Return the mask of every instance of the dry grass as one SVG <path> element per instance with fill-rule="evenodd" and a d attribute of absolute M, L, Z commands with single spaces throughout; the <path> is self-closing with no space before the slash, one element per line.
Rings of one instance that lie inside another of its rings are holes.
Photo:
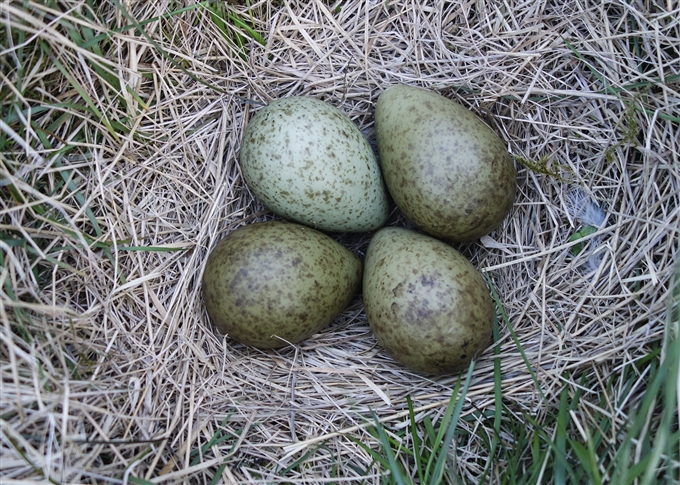
<path fill-rule="evenodd" d="M 36 479 L 60 483 L 211 483 L 354 481 L 364 469 L 367 483 L 380 483 L 381 472 L 354 439 L 376 444 L 366 429 L 372 408 L 393 434 L 408 425 L 406 396 L 413 398 L 417 418 L 439 419 L 458 377 L 428 379 L 396 365 L 375 343 L 358 298 L 330 327 L 296 347 L 273 351 L 256 351 L 215 335 L 201 304 L 200 278 L 208 251 L 228 232 L 243 223 L 272 218 L 244 187 L 236 157 L 243 128 L 259 104 L 278 97 L 303 94 L 321 98 L 343 110 L 371 137 L 374 103 L 383 89 L 398 82 L 429 88 L 456 99 L 479 114 L 504 138 L 517 161 L 519 190 L 514 212 L 490 238 L 459 248 L 492 280 L 519 343 L 504 324 L 499 339 L 504 421 L 522 424 L 529 415 L 551 435 L 562 389 L 584 392 L 571 413 L 573 437 L 582 439 L 606 417 L 612 426 L 604 433 L 614 444 L 645 391 L 649 370 L 645 359 L 664 334 L 666 305 L 680 222 L 680 11 L 677 1 L 579 2 L 533 1 L 480 2 L 356 1 L 331 3 L 266 0 L 213 5 L 217 16 L 191 2 L 127 2 L 128 14 L 111 2 L 26 2 L 0 3 L 1 179 L 0 196 L 0 368 L 2 372 L 0 478 L 4 484 Z M 494 386 L 492 348 L 477 362 L 461 420 L 453 471 L 472 484 L 489 462 L 487 442 L 493 434 Z M 574 256 L 569 239 L 583 224 L 570 209 L 569 193 L 577 186 L 605 209 L 605 220 L 585 250 Z M 338 237 L 359 255 L 365 250 L 369 235 Z M 492 462 L 490 481 L 501 484 L 506 465 L 502 456 Z M 233 13 L 262 36 L 263 46 L 226 14 Z M 500 438 L 510 448 L 515 438 L 505 428 Z M 391 223 L 406 223 L 395 213 Z M 650 414 L 648 428 L 659 425 Z M 132 22 L 143 22 L 144 34 Z"/>

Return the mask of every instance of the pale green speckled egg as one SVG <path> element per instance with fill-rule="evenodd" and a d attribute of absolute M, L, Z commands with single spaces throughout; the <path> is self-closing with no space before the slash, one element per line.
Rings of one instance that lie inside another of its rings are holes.
<path fill-rule="evenodd" d="M 296 343 L 316 333 L 331 322 L 346 306 L 358 290 L 361 282 L 362 264 L 358 257 L 327 235 L 306 226 L 288 222 L 271 221 L 250 224 L 236 229 L 219 242 L 209 255 L 202 279 L 203 300 L 208 314 L 219 331 L 240 342 L 260 348 L 274 348 Z"/>
<path fill-rule="evenodd" d="M 378 229 L 385 223 L 388 213 L 388 199 L 378 163 L 369 143 L 351 119 L 336 108 L 316 98 L 298 96 L 276 100 L 260 110 L 249 123 L 244 133 L 240 150 L 240 167 L 248 187 L 268 208 L 286 219 L 329 232 L 364 232 Z"/>
<path fill-rule="evenodd" d="M 486 348 L 490 341 L 495 310 L 486 284 L 481 274 L 463 255 L 447 244 L 430 236 L 403 228 L 387 227 L 378 231 L 373 237 L 367 250 L 363 279 L 363 299 L 367 318 L 377 340 L 395 360 L 418 372 L 437 375 L 457 372 L 465 368 L 475 356 Z"/>

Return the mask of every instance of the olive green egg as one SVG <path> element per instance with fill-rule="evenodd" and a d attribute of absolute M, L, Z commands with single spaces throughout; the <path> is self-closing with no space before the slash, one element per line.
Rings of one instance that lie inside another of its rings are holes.
<path fill-rule="evenodd" d="M 397 206 L 417 227 L 433 236 L 452 241 L 467 241 L 480 238 L 499 226 L 513 206 L 516 188 L 516 174 L 513 162 L 503 141 L 475 114 L 452 100 L 428 90 L 404 85 L 395 85 L 381 93 L 376 105 L 375 122 L 378 151 L 385 183 Z"/>
<path fill-rule="evenodd" d="M 327 326 L 349 303 L 360 287 L 362 274 L 362 263 L 353 253 L 327 235 L 306 226 L 288 222 L 271 221 L 250 224 L 239 228 L 230 233 L 217 244 L 207 259 L 202 281 L 203 299 L 208 315 L 219 331 L 242 343 L 260 348 L 276 348 L 299 342 Z"/>
<path fill-rule="evenodd" d="M 363 299 L 368 322 L 378 342 L 393 358 L 412 370 L 425 374 L 439 375 L 459 372 L 468 365 L 473 358 L 488 346 L 492 331 L 495 310 L 485 282 L 481 274 L 463 255 L 447 244 L 430 236 L 403 228 L 387 227 L 380 230 L 373 236 L 367 250 L 363 279 Z"/>
<path fill-rule="evenodd" d="M 363 232 L 376 230 L 384 224 L 388 215 L 388 197 L 377 160 L 369 142 L 350 118 L 338 109 L 323 101 L 310 97 L 296 96 L 275 100 L 257 112 L 244 131 L 239 156 L 241 170 L 247 185 L 255 196 L 271 210 L 286 219 L 329 232 Z"/>

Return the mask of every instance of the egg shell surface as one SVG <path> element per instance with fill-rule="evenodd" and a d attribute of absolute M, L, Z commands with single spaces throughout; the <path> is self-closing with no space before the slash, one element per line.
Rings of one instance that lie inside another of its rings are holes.
<path fill-rule="evenodd" d="M 269 209 L 283 217 L 321 230 L 333 232 L 364 232 L 376 230 L 385 223 L 388 213 L 387 193 L 377 160 L 370 144 L 355 124 L 343 112 L 327 103 L 311 97 L 297 96 L 275 100 L 260 110 L 248 124 L 243 136 L 240 151 L 240 166 L 248 187 Z"/>
<path fill-rule="evenodd" d="M 363 264 L 353 253 L 327 235 L 306 226 L 288 222 L 270 221 L 250 224 L 234 230 L 218 243 L 207 259 L 202 281 L 203 299 L 208 315 L 219 331 L 242 343 L 260 348 L 274 348 L 296 343 L 316 333 L 330 323 L 349 303 L 360 287 Z"/>
<path fill-rule="evenodd" d="M 422 230 L 436 237 L 452 241 L 467 241 L 477 239 L 495 229 L 509 213 L 513 205 L 516 187 L 516 174 L 513 162 L 503 141 L 476 115 L 461 105 L 432 91 L 405 85 L 395 85 L 381 93 L 377 102 L 375 116 L 376 135 L 381 167 L 386 185 L 396 204 L 407 217 Z"/>
<path fill-rule="evenodd" d="M 402 228 L 387 227 L 378 231 L 373 237 L 367 250 L 363 280 L 363 296 L 365 311 L 371 328 L 380 345 L 395 359 L 411 369 L 424 374 L 440 375 L 458 372 L 467 366 L 476 355 L 487 347 L 492 332 L 494 309 L 485 281 L 477 269 L 461 254 L 449 245 L 433 237 Z"/>

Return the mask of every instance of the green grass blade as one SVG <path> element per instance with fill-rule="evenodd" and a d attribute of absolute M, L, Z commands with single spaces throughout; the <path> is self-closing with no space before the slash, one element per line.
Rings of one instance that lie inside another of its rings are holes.
<path fill-rule="evenodd" d="M 446 434 L 443 439 L 443 445 L 440 451 L 430 483 L 434 485 L 440 483 L 443 479 L 444 472 L 449 448 L 451 444 L 461 414 L 465 399 L 471 380 L 475 364 L 474 358 L 470 363 L 464 384 L 457 397 L 455 406 L 452 411 L 447 424 Z M 453 395 L 449 404 L 454 401 Z"/>
<path fill-rule="evenodd" d="M 209 483 L 209 485 L 217 485 L 217 483 L 221 480 L 222 476 L 221 476 L 223 472 L 227 466 L 227 462 L 225 462 L 218 466 L 218 467 L 215 473 L 215 474 Z"/>
<path fill-rule="evenodd" d="M 229 413 L 221 423 L 217 430 L 209 440 L 201 446 L 192 450 L 189 455 L 195 457 L 190 463 L 190 467 L 198 464 L 201 457 L 207 453 L 211 447 L 231 439 L 238 438 L 230 433 L 224 433 L 222 428 L 224 428 L 231 417 L 233 413 Z"/>
<path fill-rule="evenodd" d="M 581 468 L 586 471 L 590 479 L 590 483 L 594 485 L 602 485 L 602 478 L 599 472 L 594 451 L 589 445 L 585 446 L 581 443 L 574 440 L 568 439 L 570 446 L 576 455 L 581 465 Z M 588 442 L 590 443 L 590 437 L 588 437 Z"/>
<path fill-rule="evenodd" d="M 211 19 L 222 35 L 227 41 L 231 42 L 228 30 L 225 23 L 216 6 L 208 4 L 204 6 L 208 12 Z"/>
<path fill-rule="evenodd" d="M 531 365 L 512 325 L 509 320 L 500 300 L 499 296 L 488 274 L 484 274 L 491 290 L 492 296 L 501 314 L 501 316 L 507 327 L 515 344 L 519 351 L 523 361 L 535 385 L 536 389 L 543 401 L 547 403 L 547 400 L 540 385 L 532 366 Z"/>
<path fill-rule="evenodd" d="M 388 470 L 390 469 L 390 465 L 389 460 L 379 453 L 371 448 L 366 444 L 356 438 L 350 436 L 349 439 L 362 448 L 365 452 L 369 454 L 373 460 L 373 463 L 367 468 L 366 473 L 372 467 L 374 463 L 378 463 L 384 468 Z M 390 448 L 389 439 L 384 442 L 380 441 L 383 448 Z M 380 440 L 379 434 L 376 438 Z M 380 422 L 378 426 L 383 426 Z"/>
<path fill-rule="evenodd" d="M 420 440 L 415 419 L 415 415 L 412 401 L 410 396 L 407 396 L 407 402 L 409 413 L 411 436 L 412 436 L 414 457 L 416 465 L 416 469 L 418 477 L 421 483 L 424 483 L 424 478 L 422 465 L 421 444 L 421 440 Z"/>
<path fill-rule="evenodd" d="M 264 38 L 244 21 L 236 15 L 232 13 L 229 13 L 228 17 L 234 24 L 234 25 L 242 30 L 251 38 L 260 44 L 264 46 L 266 43 Z"/>
<path fill-rule="evenodd" d="M 424 426 L 427 439 L 427 443 L 429 444 L 431 448 L 435 447 L 437 443 L 436 438 L 436 433 L 432 424 L 431 418 L 428 416 L 426 416 L 423 421 L 423 426 Z"/>
<path fill-rule="evenodd" d="M 629 467 L 630 448 L 634 446 L 634 442 L 644 438 L 645 430 L 645 426 L 649 412 L 655 406 L 659 392 L 667 378 L 668 372 L 668 365 L 655 366 L 652 361 L 652 369 L 650 373 L 650 380 L 641 402 L 635 411 L 632 411 L 629 418 L 629 428 L 609 466 L 613 473 L 618 473 L 621 477 L 621 483 L 631 483 L 636 478 L 633 475 L 633 469 Z"/>
<path fill-rule="evenodd" d="M 499 437 L 501 433 L 502 413 L 503 404 L 502 399 L 502 379 L 500 355 L 499 332 L 499 324 L 497 314 L 495 312 L 493 326 L 493 340 L 495 345 L 493 349 L 494 357 L 494 409 L 493 434 L 487 463 L 479 480 L 479 483 L 484 483 L 487 475 L 491 469 L 492 464 L 496 458 L 496 452 L 500 441 Z"/>
<path fill-rule="evenodd" d="M 561 455 L 566 455 L 567 432 L 568 416 L 569 418 L 568 409 L 568 388 L 566 384 L 560 394 L 560 402 L 557 419 L 557 426 L 555 440 L 555 446 Z M 566 485 L 566 470 L 564 464 L 561 460 L 555 460 L 554 471 L 554 475 L 555 485 Z"/>
<path fill-rule="evenodd" d="M 156 485 L 152 482 L 133 476 L 129 476 L 128 479 L 129 482 L 134 484 L 137 485 Z"/>
<path fill-rule="evenodd" d="M 675 440 L 670 432 L 678 427 L 678 382 L 680 362 L 680 262 L 677 262 L 671 282 L 667 314 L 667 321 L 664 338 L 665 353 L 660 364 L 660 369 L 664 369 L 666 375 L 663 392 L 660 396 L 663 400 L 663 406 L 661 420 L 648 460 L 647 466 L 641 481 L 641 485 L 650 485 L 655 482 L 658 469 L 663 453 L 667 458 L 665 470 L 666 478 L 676 483 L 680 482 L 677 469 L 674 471 L 671 462 L 673 458 L 677 459 L 680 448 L 677 438 L 678 432 L 674 433 Z"/>
<path fill-rule="evenodd" d="M 561 465 L 572 479 L 566 483 L 578 483 L 578 479 L 576 471 L 572 468 L 569 462 L 568 456 L 559 449 L 544 429 L 544 423 L 537 422 L 533 417 L 526 414 L 523 415 L 525 421 L 532 425 L 534 429 L 534 433 L 532 437 L 533 442 L 532 445 L 533 447 L 532 452 L 534 456 L 534 462 L 537 463 L 542 459 L 540 442 L 545 443 L 555 456 L 555 460 L 561 462 Z M 539 468 L 538 466 L 533 473 L 538 474 Z M 576 442 L 578 446 L 584 449 L 582 444 Z M 570 443 L 569 438 L 566 442 Z"/>
<path fill-rule="evenodd" d="M 437 433 L 435 437 L 432 441 L 432 450 L 429 456 L 424 474 L 426 483 L 432 483 L 434 475 L 433 465 L 436 469 L 436 464 L 441 455 L 440 451 L 440 447 L 444 446 L 443 439 L 448 430 L 456 403 L 456 398 L 459 394 L 461 383 L 461 377 L 459 376 L 448 403 Z M 470 363 L 473 364 L 474 360 Z"/>
<path fill-rule="evenodd" d="M 396 456 L 393 451 L 389 440 L 384 428 L 377 415 L 374 411 L 370 411 L 376 423 L 376 429 L 384 451 L 387 456 L 388 463 L 391 474 L 398 485 L 407 485 L 407 480 L 403 475 L 401 468 L 396 459 Z"/>

